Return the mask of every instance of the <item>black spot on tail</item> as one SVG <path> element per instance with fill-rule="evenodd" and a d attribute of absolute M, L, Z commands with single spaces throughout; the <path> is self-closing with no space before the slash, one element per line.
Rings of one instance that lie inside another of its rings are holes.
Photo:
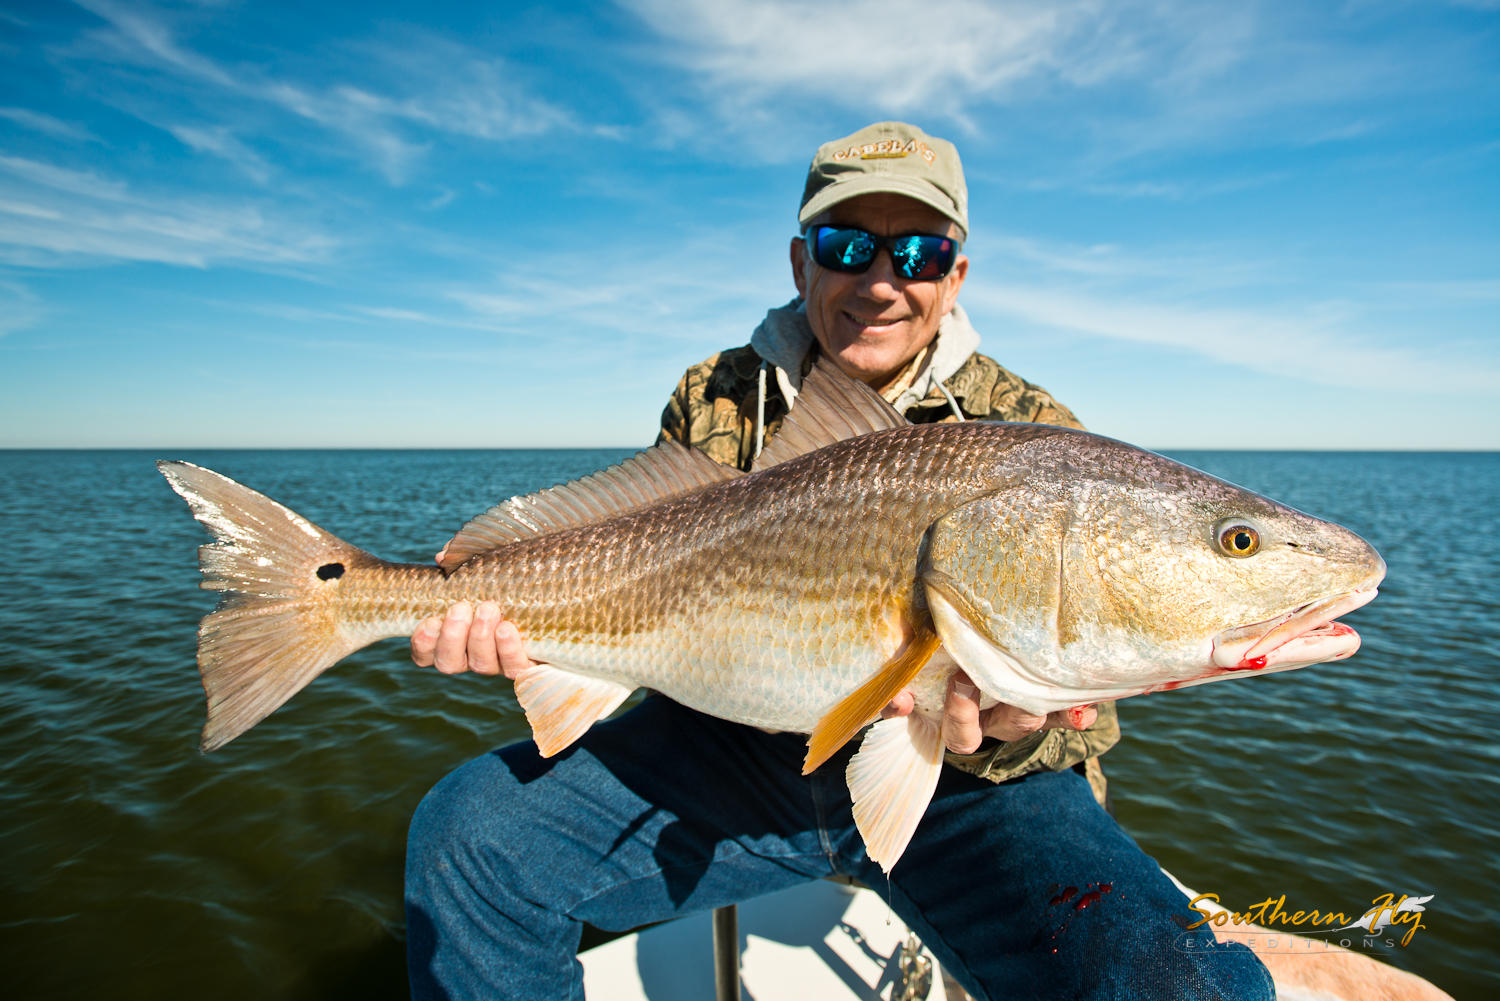
<path fill-rule="evenodd" d="M 318 578 L 325 581 L 333 579 L 339 578 L 345 573 L 345 566 L 341 563 L 335 562 L 320 566 L 316 572 Z"/>

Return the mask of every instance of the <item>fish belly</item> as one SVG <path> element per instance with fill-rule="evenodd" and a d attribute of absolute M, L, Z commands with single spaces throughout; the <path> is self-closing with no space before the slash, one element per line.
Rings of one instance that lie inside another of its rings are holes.
<path fill-rule="evenodd" d="M 651 688 L 691 708 L 727 720 L 779 730 L 810 732 L 820 718 L 877 670 L 900 646 L 900 636 L 871 641 L 881 630 L 841 630 L 835 621 L 807 630 L 790 629 L 786 618 L 740 615 L 707 622 L 702 618 L 636 634 L 623 643 L 551 640 L 544 635 L 526 638 L 531 657 L 582 674 L 631 687 Z"/>

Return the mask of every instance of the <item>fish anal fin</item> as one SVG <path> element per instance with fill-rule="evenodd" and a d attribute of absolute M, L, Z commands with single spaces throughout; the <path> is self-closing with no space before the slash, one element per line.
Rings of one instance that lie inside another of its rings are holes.
<path fill-rule="evenodd" d="M 944 759 L 940 724 L 913 712 L 906 716 L 879 721 L 867 731 L 859 750 L 847 765 L 846 777 L 851 794 L 854 820 L 865 842 L 868 856 L 888 874 L 908 845 L 934 794 Z"/>
<path fill-rule="evenodd" d="M 534 739 L 542 756 L 550 757 L 565 749 L 585 733 L 593 724 L 617 709 L 635 689 L 609 681 L 580 675 L 554 665 L 543 664 L 532 667 L 515 679 L 515 692 L 531 726 Z"/>
<path fill-rule="evenodd" d="M 809 739 L 803 774 L 809 774 L 822 764 L 881 712 L 894 696 L 911 683 L 939 647 L 940 641 L 930 620 L 923 618 L 905 649 L 892 658 L 876 674 L 825 714 L 816 725 Z"/>
<path fill-rule="evenodd" d="M 871 432 L 906 426 L 910 423 L 871 387 L 847 375 L 825 356 L 819 358 L 803 382 L 802 388 L 776 435 L 769 440 L 757 458 L 751 471 L 756 472 L 834 443 Z"/>
<path fill-rule="evenodd" d="M 744 475 L 739 470 L 718 464 L 705 453 L 669 440 L 639 453 L 621 463 L 573 481 L 502 502 L 468 522 L 446 546 L 440 566 L 450 572 L 473 557 L 519 540 L 591 524 Z"/>

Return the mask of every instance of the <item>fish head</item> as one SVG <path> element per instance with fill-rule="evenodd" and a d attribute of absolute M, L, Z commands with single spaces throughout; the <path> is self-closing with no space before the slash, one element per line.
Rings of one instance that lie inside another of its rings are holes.
<path fill-rule="evenodd" d="M 1387 569 L 1377 551 L 1355 533 L 1161 456 L 1090 434 L 1051 437 L 1029 451 L 1026 475 L 949 513 L 931 529 L 924 567 L 925 594 L 945 647 L 982 689 L 994 697 L 1037 713 L 1253 673 L 1271 673 L 1349 657 L 1359 648 L 1359 634 L 1336 618 L 1371 601 Z"/>

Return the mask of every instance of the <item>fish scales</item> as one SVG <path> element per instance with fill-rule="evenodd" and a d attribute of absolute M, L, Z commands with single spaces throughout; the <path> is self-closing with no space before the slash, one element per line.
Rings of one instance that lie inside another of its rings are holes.
<path fill-rule="evenodd" d="M 422 620 L 459 600 L 499 602 L 503 615 L 521 628 L 530 655 L 598 677 L 658 689 L 695 708 L 762 726 L 805 731 L 892 655 L 910 633 L 903 621 L 917 585 L 918 550 L 927 525 L 944 511 L 996 486 L 997 453 L 1042 436 L 1029 425 L 996 425 L 956 434 L 953 425 L 924 425 L 849 440 L 750 477 L 733 480 L 606 521 L 524 540 L 470 560 L 445 580 L 435 568 L 398 566 L 365 577 L 341 599 L 338 616 L 365 637 L 408 635 Z"/>

